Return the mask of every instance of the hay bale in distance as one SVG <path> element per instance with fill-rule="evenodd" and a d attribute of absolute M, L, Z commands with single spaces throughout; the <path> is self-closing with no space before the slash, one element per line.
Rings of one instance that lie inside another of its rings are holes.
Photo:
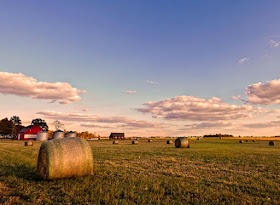
<path fill-rule="evenodd" d="M 245 142 L 248 142 L 248 140 L 245 140 Z"/>
<path fill-rule="evenodd" d="M 119 144 L 119 141 L 117 140 L 113 140 L 113 144 Z"/>
<path fill-rule="evenodd" d="M 136 145 L 137 143 L 138 145 L 138 141 L 134 140 L 133 139 L 132 144 Z"/>
<path fill-rule="evenodd" d="M 240 139 L 239 143 L 243 143 L 242 139 L 241 141 Z"/>
<path fill-rule="evenodd" d="M 200 140 L 200 138 L 197 138 L 197 140 Z M 176 141 L 175 140 L 175 142 L 176 142 Z"/>
<path fill-rule="evenodd" d="M 253 139 L 252 142 L 255 142 L 257 140 Z"/>
<path fill-rule="evenodd" d="M 178 148 L 190 148 L 190 146 L 189 139 L 186 137 L 178 137 L 175 141 L 175 147 Z"/>
<path fill-rule="evenodd" d="M 150 139 L 148 139 L 148 142 L 152 142 L 152 140 Z"/>
<path fill-rule="evenodd" d="M 269 146 L 274 146 L 275 144 L 275 142 L 274 141 L 270 141 L 269 144 Z"/>
<path fill-rule="evenodd" d="M 48 141 L 42 143 L 40 149 L 37 164 L 37 174 L 44 179 L 47 180 L 77 176 L 89 175 L 93 173 L 93 157 L 92 150 L 88 142 L 81 138 L 75 137 L 77 138 L 68 138 L 56 139 Z"/>
<path fill-rule="evenodd" d="M 29 141 L 25 141 L 25 146 L 33 146 L 34 143 L 33 140 L 27 140 Z"/>
<path fill-rule="evenodd" d="M 168 144 L 173 144 L 173 141 L 172 140 L 168 140 L 167 143 Z"/>

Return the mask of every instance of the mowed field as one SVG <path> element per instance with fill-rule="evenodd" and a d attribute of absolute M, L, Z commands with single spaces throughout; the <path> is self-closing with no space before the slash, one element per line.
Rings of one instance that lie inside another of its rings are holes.
<path fill-rule="evenodd" d="M 36 174 L 36 166 L 40 143 L 36 141 L 34 147 L 25 147 L 23 141 L 0 140 L 0 204 L 103 204 L 230 204 L 280 204 L 280 141 L 276 141 L 276 146 L 268 146 L 268 141 L 262 141 L 238 143 L 239 139 L 211 139 L 191 140 L 191 149 L 176 149 L 174 144 L 168 145 L 165 139 L 153 139 L 151 143 L 144 139 L 140 139 L 138 145 L 132 145 L 130 140 L 124 140 L 115 145 L 109 140 L 93 141 L 89 142 L 93 149 L 94 165 L 94 175 L 75 178 L 46 181 L 41 180 Z"/>

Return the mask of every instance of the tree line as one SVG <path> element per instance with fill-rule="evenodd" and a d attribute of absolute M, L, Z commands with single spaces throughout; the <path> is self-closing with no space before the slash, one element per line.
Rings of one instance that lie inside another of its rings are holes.
<path fill-rule="evenodd" d="M 9 119 L 7 117 L 0 120 L 0 135 L 1 135 L 5 138 L 11 138 L 16 139 L 17 134 L 20 130 L 24 128 L 22 125 L 21 119 L 17 116 L 12 116 L 9 121 Z M 51 137 L 53 133 L 53 131 L 49 130 L 49 128 L 45 120 L 44 120 L 40 118 L 37 118 L 32 120 L 30 125 L 38 125 L 41 129 L 49 132 L 49 136 Z M 98 134 L 98 136 L 95 134 L 87 132 L 89 131 L 86 131 L 82 132 L 76 132 L 77 136 L 85 139 L 90 138 L 95 138 L 100 137 Z M 69 132 L 64 129 L 64 124 L 57 120 L 56 119 L 53 123 L 55 130 L 62 129 L 63 129 L 65 133 Z"/>

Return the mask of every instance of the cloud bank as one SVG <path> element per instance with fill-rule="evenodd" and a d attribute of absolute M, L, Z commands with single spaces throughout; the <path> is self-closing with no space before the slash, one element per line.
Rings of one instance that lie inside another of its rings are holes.
<path fill-rule="evenodd" d="M 41 99 L 52 100 L 52 102 L 59 101 L 60 104 L 68 104 L 72 102 L 78 101 L 82 98 L 78 95 L 86 92 L 73 87 L 69 84 L 64 82 L 57 82 L 53 83 L 43 82 L 38 81 L 32 77 L 28 77 L 21 73 L 0 72 L 0 93 L 21 96 L 30 97 L 36 99 Z"/>
<path fill-rule="evenodd" d="M 103 116 L 87 114 L 79 113 L 69 113 L 69 114 L 53 111 L 42 111 L 37 113 L 38 114 L 42 115 L 50 119 L 53 119 L 67 121 L 72 121 L 81 123 L 81 126 L 88 127 L 100 127 L 104 128 L 117 127 L 122 127 L 143 128 L 150 128 L 163 127 L 167 125 L 167 124 L 162 123 L 154 122 L 139 120 L 135 120 L 131 118 L 119 116 Z"/>
<path fill-rule="evenodd" d="M 247 118 L 252 118 L 253 113 L 257 113 L 262 112 L 262 108 L 255 108 L 250 105 L 233 105 L 222 102 L 220 98 L 213 97 L 209 99 L 203 99 L 195 97 L 189 96 L 175 96 L 177 97 L 166 99 L 161 101 L 155 102 L 150 102 L 143 104 L 146 107 L 135 109 L 140 112 L 153 114 L 153 118 L 163 118 L 167 120 L 193 121 L 204 121 L 235 120 Z"/>
<path fill-rule="evenodd" d="M 261 82 L 254 84 L 250 85 L 245 88 L 247 91 L 246 93 L 248 97 L 248 102 L 252 104 L 260 104 L 265 105 L 276 104 L 280 104 L 280 79 L 275 79 L 277 80 L 273 80 L 266 83 L 261 83 Z"/>

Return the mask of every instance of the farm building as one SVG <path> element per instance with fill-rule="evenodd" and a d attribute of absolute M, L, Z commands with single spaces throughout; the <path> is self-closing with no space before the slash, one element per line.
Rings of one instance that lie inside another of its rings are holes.
<path fill-rule="evenodd" d="M 109 137 L 109 139 L 124 139 L 125 138 L 124 133 L 111 133 Z"/>
<path fill-rule="evenodd" d="M 28 126 L 19 131 L 17 138 L 19 140 L 29 140 L 31 139 L 36 140 L 37 136 L 37 133 L 43 130 L 37 125 L 31 125 L 29 126 Z"/>

